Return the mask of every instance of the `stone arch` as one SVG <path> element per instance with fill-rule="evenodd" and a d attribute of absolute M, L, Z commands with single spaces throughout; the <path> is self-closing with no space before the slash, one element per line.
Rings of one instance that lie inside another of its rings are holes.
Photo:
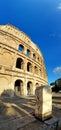
<path fill-rule="evenodd" d="M 37 54 L 33 53 L 33 59 L 36 60 L 36 55 Z"/>
<path fill-rule="evenodd" d="M 29 61 L 27 64 L 27 70 L 28 72 L 32 72 L 32 65 Z"/>
<path fill-rule="evenodd" d="M 24 47 L 21 43 L 18 48 L 18 49 L 21 53 L 22 51 L 23 53 Z"/>
<path fill-rule="evenodd" d="M 21 69 L 23 69 L 23 65 L 24 63 L 22 58 L 17 58 L 16 64 L 16 68 Z"/>
<path fill-rule="evenodd" d="M 37 82 L 35 86 L 37 87 L 35 88 L 39 87 L 39 83 Z"/>
<path fill-rule="evenodd" d="M 40 72 L 40 76 L 42 73 L 42 68 L 40 68 L 40 71 L 39 69 Z"/>
<path fill-rule="evenodd" d="M 15 82 L 14 89 L 16 95 L 22 95 L 23 93 L 23 81 L 19 79 L 18 78 Z"/>
<path fill-rule="evenodd" d="M 37 60 L 38 58 L 38 62 L 40 62 L 40 58 L 38 56 Z"/>
<path fill-rule="evenodd" d="M 27 48 L 26 55 L 28 56 L 32 55 L 31 54 L 30 50 L 28 49 Z"/>
<path fill-rule="evenodd" d="M 27 95 L 32 95 L 33 93 L 33 83 L 30 81 L 28 81 L 27 86 Z"/>
<path fill-rule="evenodd" d="M 34 73 L 37 74 L 38 74 L 38 69 L 36 65 L 34 68 Z"/>

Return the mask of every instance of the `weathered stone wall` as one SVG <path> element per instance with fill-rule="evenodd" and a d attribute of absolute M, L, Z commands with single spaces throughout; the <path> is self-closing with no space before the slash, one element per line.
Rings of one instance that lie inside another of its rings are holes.
<path fill-rule="evenodd" d="M 38 87 L 35 92 L 36 96 L 36 100 L 35 111 L 35 116 L 40 119 L 44 120 L 49 118 L 52 117 L 52 95 L 51 88 L 48 86 L 40 86 L 42 87 Z"/>
<path fill-rule="evenodd" d="M 35 90 L 37 86 L 48 84 L 46 69 L 44 62 L 44 59 L 42 54 L 38 47 L 34 44 L 28 36 L 16 28 L 10 25 L 8 25 L 2 26 L 1 24 L 0 29 L 0 96 L 3 92 L 4 91 L 10 89 L 18 95 L 24 95 L 31 94 L 35 94 Z"/>

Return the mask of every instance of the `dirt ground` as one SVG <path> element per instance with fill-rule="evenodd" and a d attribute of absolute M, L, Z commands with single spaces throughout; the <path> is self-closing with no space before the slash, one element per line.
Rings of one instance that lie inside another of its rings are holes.
<path fill-rule="evenodd" d="M 52 106 L 52 116 L 51 120 L 48 120 L 43 122 L 40 120 L 38 120 L 34 117 L 35 103 L 36 102 L 35 97 L 32 96 L 28 97 L 21 97 L 7 98 L 9 97 L 0 98 L 0 130 L 35 130 L 33 129 L 38 130 L 45 130 L 47 128 L 49 121 L 53 120 L 52 121 L 59 119 L 57 118 L 61 118 L 61 92 L 58 93 L 53 93 L 52 96 L 53 105 Z M 54 128 L 50 129 L 53 130 L 53 129 Z M 61 130 L 60 128 L 59 130 Z M 60 123 L 61 125 L 61 122 Z"/>
<path fill-rule="evenodd" d="M 31 123 L 24 127 L 18 130 L 35 130 L 33 129 L 38 130 L 47 130 L 48 127 L 48 130 L 56 130 L 56 126 L 53 126 L 53 127 L 49 129 L 48 126 L 48 122 L 50 122 L 51 120 L 51 122 L 56 120 L 60 118 L 61 118 L 61 92 L 57 93 L 52 93 L 52 104 L 53 102 L 52 111 L 52 118 L 49 120 L 42 122 L 39 120 L 37 120 L 32 123 Z M 60 127 L 59 126 L 57 130 L 61 130 L 61 119 L 59 123 Z M 47 124 L 47 125 L 46 126 L 46 124 Z"/>

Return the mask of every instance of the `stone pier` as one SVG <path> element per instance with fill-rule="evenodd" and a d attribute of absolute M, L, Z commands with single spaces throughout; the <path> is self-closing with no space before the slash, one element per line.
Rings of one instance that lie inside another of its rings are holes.
<path fill-rule="evenodd" d="M 43 86 L 38 88 L 37 88 L 35 92 L 36 94 L 36 101 L 35 112 L 35 116 L 40 119 L 43 120 L 47 119 L 51 117 L 52 117 L 52 95 L 51 90 L 49 86 Z"/>

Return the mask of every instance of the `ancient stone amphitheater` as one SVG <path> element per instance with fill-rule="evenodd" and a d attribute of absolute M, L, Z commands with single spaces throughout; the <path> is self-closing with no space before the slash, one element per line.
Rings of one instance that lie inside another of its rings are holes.
<path fill-rule="evenodd" d="M 22 95 L 34 95 L 36 87 L 43 85 L 49 84 L 48 83 L 46 69 L 43 56 L 40 50 L 31 40 L 27 35 L 15 27 L 12 27 L 14 26 L 7 24 L 9 25 L 0 25 L 0 94 L 1 96 L 4 95 L 14 96 L 15 94 L 19 96 Z"/>

